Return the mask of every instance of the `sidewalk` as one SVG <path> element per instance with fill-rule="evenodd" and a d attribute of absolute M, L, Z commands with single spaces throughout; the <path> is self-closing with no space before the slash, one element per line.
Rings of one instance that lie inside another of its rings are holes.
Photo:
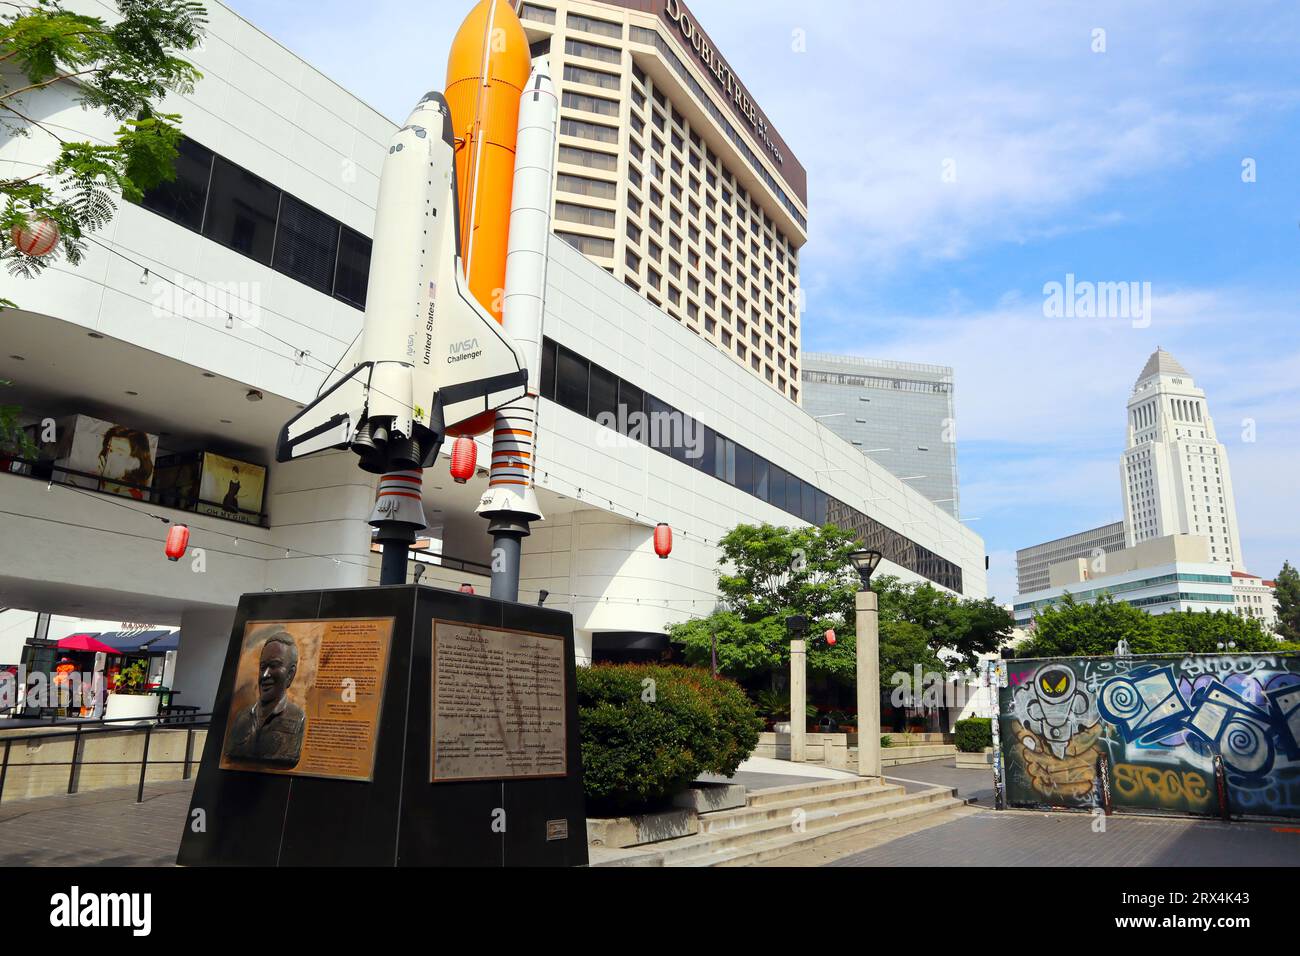
<path fill-rule="evenodd" d="M 143 802 L 136 804 L 137 787 L 129 787 L 0 803 L 0 866 L 173 866 L 189 807 L 193 784 L 192 780 L 146 784 Z"/>

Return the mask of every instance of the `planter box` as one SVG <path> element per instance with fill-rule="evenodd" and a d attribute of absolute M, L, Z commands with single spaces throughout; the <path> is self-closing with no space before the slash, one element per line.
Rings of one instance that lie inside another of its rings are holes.
<path fill-rule="evenodd" d="M 587 818 L 587 845 L 594 847 L 625 848 L 696 834 L 700 828 L 698 812 L 691 809 L 680 808 L 671 810 L 635 816 L 611 818 Z"/>
<path fill-rule="evenodd" d="M 746 805 L 747 795 L 746 788 L 739 784 L 709 783 L 700 783 L 675 796 L 672 801 L 674 806 L 702 813 L 714 812 L 727 809 L 739 808 Z"/>
<path fill-rule="evenodd" d="M 956 768 L 961 769 L 987 769 L 993 767 L 993 753 L 992 748 L 987 748 L 981 753 L 969 753 L 957 752 L 956 757 Z"/>
<path fill-rule="evenodd" d="M 105 720 L 121 720 L 134 719 L 138 722 L 145 722 L 157 717 L 161 698 L 157 694 L 133 695 L 111 693 L 108 695 L 104 716 Z"/>

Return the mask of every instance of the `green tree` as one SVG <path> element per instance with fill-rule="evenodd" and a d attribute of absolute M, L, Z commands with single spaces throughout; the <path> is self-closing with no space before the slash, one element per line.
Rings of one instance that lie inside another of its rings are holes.
<path fill-rule="evenodd" d="M 917 623 L 901 620 L 881 620 L 880 625 L 880 689 L 885 692 L 892 692 L 898 685 L 895 675 L 912 676 L 919 665 L 923 674 L 947 673 L 948 667 L 932 647 L 930 635 Z M 919 694 L 921 688 L 913 688 Z"/>
<path fill-rule="evenodd" d="M 1173 612 L 1154 616 L 1104 593 L 1094 603 L 1079 603 L 1068 593 L 1059 604 L 1038 612 L 1032 638 L 1017 648 L 1017 657 L 1026 658 L 1078 656 L 1104 656 L 1112 654 L 1121 639 L 1127 641 L 1130 652 L 1136 654 L 1214 653 L 1222 647 L 1240 651 L 1274 651 L 1280 648 L 1274 637 L 1264 631 L 1257 620 L 1225 612 Z"/>
<path fill-rule="evenodd" d="M 685 659 L 693 666 L 709 667 L 715 639 L 720 672 L 735 679 L 751 681 L 789 668 L 789 639 L 785 624 L 786 617 L 803 614 L 808 620 L 808 670 L 814 676 L 825 676 L 842 683 L 852 683 L 856 670 L 856 646 L 853 636 L 853 599 L 858 579 L 847 556 L 857 547 L 851 534 L 833 526 L 794 529 L 763 525 L 739 525 L 721 539 L 719 587 L 725 608 L 703 618 L 669 626 L 672 641 L 682 646 Z M 832 647 L 821 637 L 827 629 L 836 629 L 837 643 Z"/>
<path fill-rule="evenodd" d="M 0 260 L 13 275 L 33 277 L 61 255 L 73 266 L 82 260 L 87 234 L 103 228 L 113 217 L 118 196 L 137 202 L 148 189 L 172 178 L 180 134 L 177 115 L 158 113 L 157 104 L 166 94 L 190 92 L 202 74 L 177 54 L 197 47 L 207 25 L 204 5 L 190 0 L 117 0 L 118 15 L 111 24 L 102 18 L 68 11 L 59 0 L 0 3 L 0 115 L 0 128 L 6 136 L 37 137 L 50 145 L 50 160 L 0 177 Z M 120 124 L 110 139 L 98 142 L 68 140 L 60 126 L 45 119 L 34 96 L 58 88 L 84 108 L 105 114 Z M 60 241 L 52 252 L 40 257 L 27 256 L 13 241 L 18 230 L 47 220 L 57 227 Z M 34 450 L 19 426 L 20 408 L 9 404 L 0 408 L 0 450 L 30 456 Z M 16 303 L 0 297 L 0 312 Z"/>
<path fill-rule="evenodd" d="M 902 621 L 917 624 L 927 636 L 930 648 L 937 653 L 942 651 L 944 657 L 956 670 L 974 669 L 981 655 L 996 652 L 1009 637 L 1014 625 L 1013 616 L 990 598 L 980 600 L 962 599 L 925 582 L 904 583 L 891 576 L 883 576 L 872 583 L 879 596 L 881 621 Z"/>
<path fill-rule="evenodd" d="M 1276 630 L 1277 635 L 1289 643 L 1300 643 L 1300 574 L 1288 561 L 1284 561 L 1283 566 L 1275 581 L 1279 620 Z"/>

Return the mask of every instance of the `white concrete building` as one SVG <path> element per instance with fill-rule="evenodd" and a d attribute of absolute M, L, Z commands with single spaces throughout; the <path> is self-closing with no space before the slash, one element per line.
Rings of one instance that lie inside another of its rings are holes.
<path fill-rule="evenodd" d="M 265 469 L 265 499 L 236 513 L 222 510 L 221 493 L 178 497 L 154 485 L 124 496 L 67 483 L 77 476 L 53 461 L 9 462 L 0 475 L 0 605 L 83 617 L 180 625 L 182 637 L 175 685 L 182 703 L 210 708 L 239 595 L 258 591 L 367 586 L 379 579 L 368 524 L 375 484 L 346 452 L 281 466 L 272 462 L 280 426 L 311 398 L 360 330 L 380 165 L 395 125 L 218 2 L 209 2 L 210 34 L 193 58 L 205 76 L 192 95 L 169 99 L 162 108 L 183 115 L 186 138 L 177 181 L 138 205 L 124 203 L 76 268 L 60 261 L 34 281 L 0 277 L 0 294 L 21 306 L 6 314 L 0 376 L 16 383 L 5 395 L 34 424 L 80 414 L 156 436 L 156 460 L 214 453 Z M 987 593 L 983 539 L 815 421 L 779 389 L 558 238 L 552 241 L 546 308 L 546 394 L 540 408 L 538 492 L 546 518 L 524 543 L 522 601 L 550 592 L 546 605 L 574 612 L 580 658 L 589 658 L 602 635 L 662 636 L 665 625 L 714 610 L 719 536 L 739 522 L 839 522 L 885 553 L 884 573 L 935 583 L 974 598 Z M 487 524 L 473 513 L 486 476 L 461 487 L 449 480 L 444 464 L 424 477 L 425 506 L 442 556 L 429 556 L 424 584 L 454 587 L 467 580 L 486 593 Z M 71 138 L 104 139 L 117 126 L 52 88 L 29 98 L 27 107 Z M 651 444 L 627 440 L 594 418 L 618 407 L 673 418 L 681 437 Z M 0 174 L 29 171 L 50 158 L 52 142 L 38 134 L 0 143 Z M 167 527 L 161 519 L 191 527 L 190 553 L 174 564 L 162 554 Z M 661 520 L 677 532 L 671 560 L 656 559 L 651 536 Z M 109 3 L 81 0 L 73 5 L 111 18 Z M 460 6 L 436 14 L 460 18 Z"/>
<path fill-rule="evenodd" d="M 1131 548 L 1106 554 L 1100 562 L 1082 556 L 1052 565 L 1048 587 L 1015 596 L 1013 610 L 1017 627 L 1029 627 L 1037 611 L 1060 603 L 1067 592 L 1079 603 L 1091 603 L 1103 594 L 1154 614 L 1182 611 L 1235 612 L 1234 579 L 1223 563 L 1212 560 L 1208 536 L 1173 535 L 1143 542 Z"/>
<path fill-rule="evenodd" d="M 1234 570 L 1232 574 L 1233 582 L 1234 610 L 1240 617 L 1257 619 L 1266 632 L 1275 633 L 1279 620 L 1279 609 L 1274 581 L 1265 580 L 1256 575 Z"/>
<path fill-rule="evenodd" d="M 1196 386 L 1190 374 L 1167 352 L 1159 348 L 1151 356 L 1139 376 L 1128 403 L 1127 443 L 1121 468 L 1127 546 L 1171 535 L 1206 535 L 1210 545 L 1210 560 L 1244 571 L 1235 503 L 1226 449 L 1217 438 L 1204 391 Z"/>

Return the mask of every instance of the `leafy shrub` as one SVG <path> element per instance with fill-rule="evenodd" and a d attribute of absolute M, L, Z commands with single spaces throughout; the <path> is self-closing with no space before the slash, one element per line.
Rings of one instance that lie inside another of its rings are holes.
<path fill-rule="evenodd" d="M 955 740 L 958 751 L 965 753 L 982 753 L 986 747 L 992 747 L 992 727 L 990 718 L 972 718 L 958 721 L 955 726 Z"/>
<path fill-rule="evenodd" d="M 597 665 L 577 671 L 579 729 L 588 809 L 592 815 L 637 812 L 653 808 L 684 789 L 703 772 L 730 776 L 755 748 L 763 722 L 740 686 L 725 678 L 714 678 L 706 670 L 664 665 Z"/>
<path fill-rule="evenodd" d="M 882 748 L 889 748 L 893 746 L 893 740 L 891 736 L 887 735 L 883 735 L 880 739 Z"/>

